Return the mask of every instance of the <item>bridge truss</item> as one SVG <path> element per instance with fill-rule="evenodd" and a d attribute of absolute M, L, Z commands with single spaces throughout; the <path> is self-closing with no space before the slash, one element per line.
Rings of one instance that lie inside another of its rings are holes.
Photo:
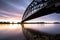
<path fill-rule="evenodd" d="M 29 4 L 24 13 L 22 18 L 22 21 L 26 21 L 26 20 L 29 20 L 34 18 L 30 18 L 30 19 L 27 18 L 31 17 L 32 14 L 34 16 L 34 14 L 38 14 L 38 13 L 35 13 L 38 12 L 38 11 L 41 12 L 41 10 L 43 11 L 42 13 L 45 12 L 45 10 L 47 11 L 46 9 L 50 9 L 49 11 L 51 10 L 51 11 L 53 11 L 53 12 L 59 12 L 60 13 L 60 9 L 59 8 L 60 8 L 60 0 L 33 0 L 30 4 L 30 5 Z M 41 14 L 40 12 L 39 14 Z M 44 8 L 45 8 L 45 9 Z M 43 10 L 42 10 L 43 9 Z M 51 12 L 52 13 L 52 12 Z M 49 14 L 49 13 L 48 13 Z M 44 15 L 45 15 L 45 14 Z M 37 15 L 36 16 L 37 16 Z"/>

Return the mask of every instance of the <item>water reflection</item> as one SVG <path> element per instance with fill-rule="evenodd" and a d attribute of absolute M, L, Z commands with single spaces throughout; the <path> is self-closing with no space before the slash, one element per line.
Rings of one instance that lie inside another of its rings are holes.
<path fill-rule="evenodd" d="M 48 33 L 53 34 L 60 34 L 60 30 L 59 32 L 60 28 L 60 24 L 24 24 L 24 28 L 36 30 Z"/>
<path fill-rule="evenodd" d="M 60 30 L 59 32 L 60 28 L 60 24 L 24 24 L 23 27 L 24 25 L 23 29 L 24 27 L 23 31 L 27 40 L 60 40 Z"/>
<path fill-rule="evenodd" d="M 6 37 L 6 39 L 7 40 L 7 39 L 10 40 L 8 39 L 13 40 L 11 39 L 15 40 L 19 39 L 20 40 L 24 39 L 21 26 L 20 24 L 0 24 L 0 38 L 1 40 L 5 40 Z M 13 38 L 10 38 L 11 37 Z M 14 37 L 15 37 L 15 38 L 14 39 Z"/>
<path fill-rule="evenodd" d="M 18 24 L 19 25 L 15 24 L 0 24 L 0 30 L 5 30 L 3 29 L 10 30 L 20 29 L 22 27 Z"/>

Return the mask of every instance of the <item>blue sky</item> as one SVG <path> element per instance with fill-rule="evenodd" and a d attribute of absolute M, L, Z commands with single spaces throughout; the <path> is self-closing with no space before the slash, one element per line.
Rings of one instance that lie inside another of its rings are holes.
<path fill-rule="evenodd" d="M 30 4 L 31 0 L 0 0 L 0 21 L 6 21 L 10 20 L 8 21 L 13 20 L 13 21 L 16 20 L 21 20 L 22 18 L 22 16 L 27 6 Z"/>
<path fill-rule="evenodd" d="M 60 14 L 52 13 L 52 14 L 41 17 L 36 18 L 29 21 L 39 21 L 44 22 L 42 21 L 46 22 L 48 21 L 51 22 L 56 22 L 54 21 L 59 22 L 60 22 Z"/>
<path fill-rule="evenodd" d="M 9 21 L 14 20 L 12 21 L 16 20 L 21 21 L 22 20 L 22 16 L 27 7 L 31 2 L 33 0 L 0 0 L 0 21 Z M 60 14 L 57 14 L 53 13 L 53 14 L 41 17 L 34 19 L 32 20 L 39 21 L 60 21 Z"/>

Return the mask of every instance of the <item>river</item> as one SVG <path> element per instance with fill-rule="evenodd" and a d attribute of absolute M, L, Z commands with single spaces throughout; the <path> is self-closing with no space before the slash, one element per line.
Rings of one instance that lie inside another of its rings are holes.
<path fill-rule="evenodd" d="M 25 38 L 22 30 L 22 26 L 19 24 L 0 24 L 0 40 L 25 40 Z M 60 34 L 60 30 L 59 32 L 60 28 L 60 24 L 24 24 L 24 28 L 34 29 L 35 30 L 44 32 L 52 34 Z"/>
<path fill-rule="evenodd" d="M 0 24 L 0 40 L 24 40 L 25 38 L 23 34 L 22 28 L 20 24 Z"/>

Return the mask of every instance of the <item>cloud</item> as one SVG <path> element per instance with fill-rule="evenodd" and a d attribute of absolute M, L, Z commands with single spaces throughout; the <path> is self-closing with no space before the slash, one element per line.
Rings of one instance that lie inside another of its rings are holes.
<path fill-rule="evenodd" d="M 12 3 L 8 2 L 5 2 L 12 6 L 20 10 L 24 10 L 26 9 L 22 6 L 18 6 Z"/>
<path fill-rule="evenodd" d="M 22 20 L 22 18 L 23 14 L 27 7 L 32 1 L 33 0 L 0 0 L 0 20 L 5 19 L 5 20 L 10 19 L 15 19 Z M 38 19 L 34 19 L 34 20 L 39 21 L 45 21 L 46 19 L 46 21 L 50 20 L 54 20 L 59 21 L 60 19 L 60 15 L 58 14 L 52 14 L 47 16 L 36 18 Z"/>
<path fill-rule="evenodd" d="M 15 11 L 15 13 L 9 12 L 2 10 L 0 10 L 0 20 L 4 19 L 2 20 L 7 19 L 5 20 L 10 19 L 21 20 L 22 20 L 22 12 L 20 15 L 20 13 L 16 13 Z"/>

